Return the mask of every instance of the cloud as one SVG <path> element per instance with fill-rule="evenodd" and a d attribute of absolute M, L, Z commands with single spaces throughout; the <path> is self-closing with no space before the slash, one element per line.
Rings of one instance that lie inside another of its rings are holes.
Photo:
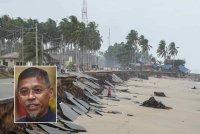
<path fill-rule="evenodd" d="M 14 0 L 0 0 L 1 5 L 3 3 L 9 3 L 13 1 Z"/>

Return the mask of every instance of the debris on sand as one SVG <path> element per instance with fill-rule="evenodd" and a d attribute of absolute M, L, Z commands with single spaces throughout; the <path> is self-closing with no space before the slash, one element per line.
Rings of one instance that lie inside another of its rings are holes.
<path fill-rule="evenodd" d="M 157 96 L 161 97 L 165 97 L 167 96 L 163 93 L 165 92 L 154 92 L 154 95 Z"/>
<path fill-rule="evenodd" d="M 113 110 L 114 111 L 109 111 L 106 113 L 118 114 L 122 114 L 122 112 Z"/>
<path fill-rule="evenodd" d="M 190 89 L 197 89 L 195 85 L 193 88 Z"/>
<path fill-rule="evenodd" d="M 150 77 L 146 74 L 139 73 L 138 76 L 138 78 L 148 80 L 149 78 Z"/>
<path fill-rule="evenodd" d="M 160 102 L 156 101 L 154 97 L 150 97 L 149 100 L 145 101 L 140 105 L 142 106 L 149 107 L 161 109 L 171 109 L 171 107 L 168 107 L 163 104 L 161 103 L 163 102 Z"/>
<path fill-rule="evenodd" d="M 127 116 L 135 116 L 132 114 L 127 114 Z"/>
<path fill-rule="evenodd" d="M 131 98 L 127 97 L 120 97 L 119 99 L 131 100 Z"/>
<path fill-rule="evenodd" d="M 161 78 L 163 76 L 161 75 L 163 74 L 159 73 L 155 75 L 155 78 Z"/>
<path fill-rule="evenodd" d="M 131 101 L 134 102 L 136 104 L 140 104 L 140 102 L 138 101 Z"/>

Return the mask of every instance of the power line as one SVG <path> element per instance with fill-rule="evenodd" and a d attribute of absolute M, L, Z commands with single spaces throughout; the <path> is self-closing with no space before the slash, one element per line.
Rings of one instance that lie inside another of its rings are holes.
<path fill-rule="evenodd" d="M 7 35 L 3 37 L 0 38 L 2 39 L 8 37 L 12 35 L 13 37 L 13 33 L 8 35 Z"/>
<path fill-rule="evenodd" d="M 1 29 L 0 27 L 0 31 L 13 32 L 18 32 L 20 30 L 13 30 Z"/>

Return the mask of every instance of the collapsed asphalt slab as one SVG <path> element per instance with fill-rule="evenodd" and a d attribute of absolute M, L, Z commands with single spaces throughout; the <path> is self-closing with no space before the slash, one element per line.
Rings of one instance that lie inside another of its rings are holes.
<path fill-rule="evenodd" d="M 28 123 L 20 124 L 14 124 L 13 121 L 14 120 L 13 113 L 14 109 L 13 102 L 14 101 L 13 96 L 13 88 L 14 86 L 12 82 L 4 87 L 6 91 L 10 91 L 10 94 L 5 96 L 1 96 L 0 101 L 0 108 L 3 109 L 0 113 L 0 132 L 5 134 L 10 133 L 15 133 L 17 134 L 26 133 L 30 134 L 35 133 L 71 133 L 86 132 L 87 130 L 82 126 L 78 124 L 73 123 L 79 116 L 86 115 L 91 118 L 91 116 L 87 113 L 92 113 L 101 116 L 105 113 L 103 109 L 104 107 L 101 101 L 102 97 L 104 97 L 103 92 L 107 92 L 108 88 L 115 90 L 115 85 L 123 84 L 124 81 L 114 74 L 112 74 L 109 81 L 105 80 L 108 78 L 101 80 L 85 74 L 79 73 L 68 73 L 66 74 L 57 74 L 57 99 L 58 123 L 52 124 L 44 123 L 46 124 L 26 124 Z M 120 101 L 120 99 L 113 93 L 111 97 L 107 97 L 114 101 Z M 0 94 L 5 91 L 2 90 Z"/>

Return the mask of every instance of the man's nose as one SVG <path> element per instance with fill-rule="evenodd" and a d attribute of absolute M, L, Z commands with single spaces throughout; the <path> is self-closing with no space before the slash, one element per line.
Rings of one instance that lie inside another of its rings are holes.
<path fill-rule="evenodd" d="M 30 92 L 28 96 L 28 99 L 35 99 L 35 94 L 31 89 Z"/>

